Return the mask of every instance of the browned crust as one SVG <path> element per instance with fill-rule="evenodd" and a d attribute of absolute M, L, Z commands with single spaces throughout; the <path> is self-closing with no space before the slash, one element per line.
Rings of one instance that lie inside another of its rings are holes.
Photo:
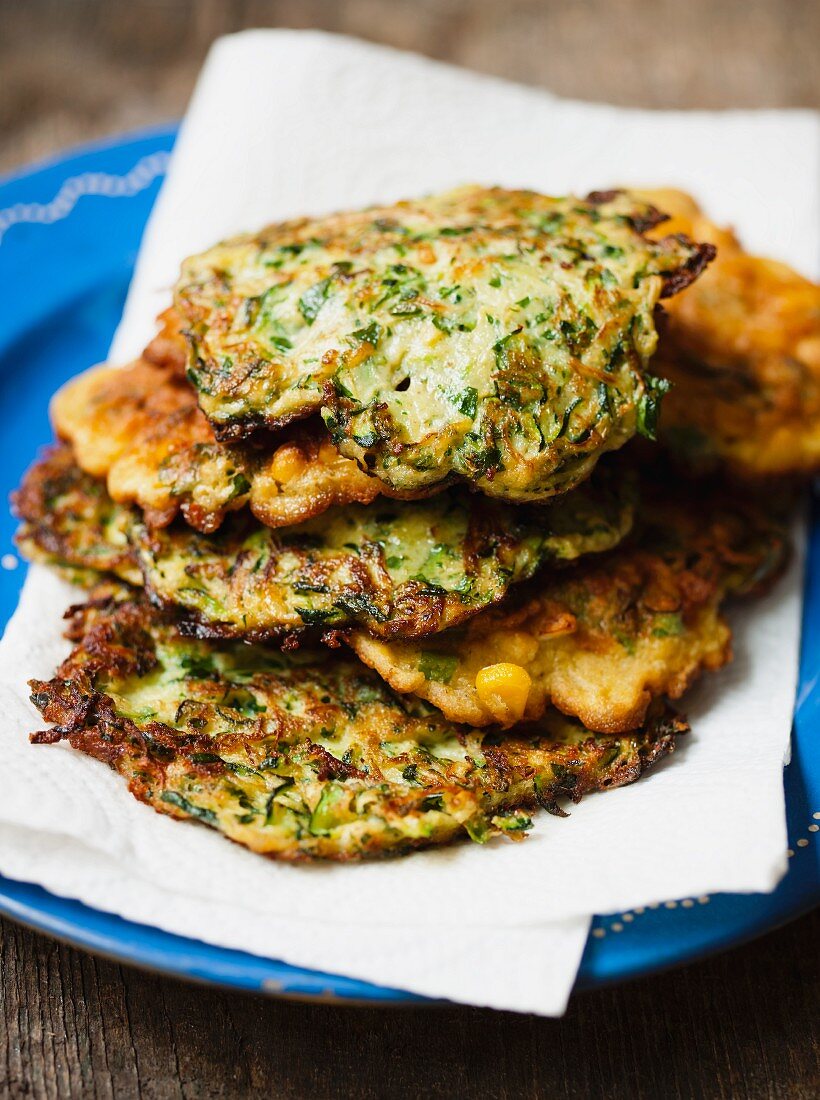
<path fill-rule="evenodd" d="M 716 244 L 718 258 L 695 287 L 671 301 L 652 370 L 673 382 L 663 404 L 659 436 L 688 471 L 708 472 L 717 468 L 728 471 L 737 482 L 764 482 L 776 500 L 782 489 L 777 479 L 804 478 L 820 470 L 820 287 L 782 263 L 746 252 L 733 230 L 713 223 L 690 195 L 672 190 L 638 190 L 638 197 L 671 212 L 672 219 L 666 230 Z"/>
<path fill-rule="evenodd" d="M 187 344 L 185 339 L 184 322 L 172 305 L 157 317 L 161 328 L 143 352 L 143 358 L 150 363 L 171 371 L 180 377 L 184 378 L 187 362 Z"/>
<path fill-rule="evenodd" d="M 676 295 L 690 285 L 716 257 L 717 249 L 712 243 L 696 242 L 687 233 L 676 233 L 660 239 L 655 236 L 651 239 L 662 245 L 677 242 L 693 247 L 697 250 L 678 271 L 662 275 L 663 281 L 663 289 L 660 296 L 666 298 Z M 642 235 L 648 234 L 658 226 L 670 220 L 670 216 L 650 203 L 645 211 L 631 219 L 636 231 Z M 628 193 L 625 189 L 612 189 L 604 191 L 593 191 L 586 196 L 586 200 L 596 205 L 602 205 L 610 202 L 620 195 Z"/>
<path fill-rule="evenodd" d="M 373 634 L 385 638 L 421 638 L 437 634 L 467 621 L 477 613 L 477 607 L 467 602 L 459 602 L 454 594 L 413 579 L 396 586 L 386 567 L 383 548 L 376 542 L 362 546 L 361 556 L 347 561 L 350 577 L 345 586 L 344 596 L 352 606 L 357 600 L 383 610 L 384 620 L 368 613 L 366 620 L 367 629 Z M 511 533 L 505 533 L 498 517 L 499 505 L 472 494 L 469 499 L 470 513 L 464 553 L 465 575 L 477 574 L 483 560 L 493 556 L 503 559 L 506 551 L 511 555 L 517 542 Z M 180 629 L 187 636 L 207 640 L 243 639 L 252 642 L 278 641 L 287 636 L 316 636 L 318 630 L 291 624 L 255 629 L 207 617 L 191 609 L 184 609 Z M 325 587 L 331 584 L 337 561 L 319 560 L 303 565 L 298 582 L 305 587 Z M 233 563 L 230 584 L 238 601 L 251 583 L 246 566 L 246 555 L 237 551 Z M 175 606 L 174 601 L 165 599 L 152 583 L 150 570 L 137 555 L 146 590 L 156 606 L 169 610 Z M 486 609 L 502 603 L 509 595 L 508 586 L 500 584 L 481 606 Z M 159 557 L 163 547 L 156 537 L 146 532 L 148 548 Z M 254 575 L 263 580 L 276 559 L 271 556 L 265 569 Z"/>
<path fill-rule="evenodd" d="M 11 494 L 11 511 L 24 522 L 17 534 L 18 544 L 36 547 L 37 551 L 55 559 L 60 563 L 81 568 L 96 568 L 119 575 L 136 575 L 136 563 L 129 546 L 125 546 L 120 550 L 98 537 L 99 521 L 90 511 L 96 503 L 87 496 L 88 478 L 78 469 L 71 448 L 58 444 L 45 449 L 39 460 L 28 469 L 18 489 Z M 69 521 L 78 535 L 77 539 L 64 527 L 63 520 Z M 93 556 L 84 552 L 85 542 L 95 551 Z M 62 498 L 62 504 L 57 508 L 57 498 Z M 105 544 L 106 554 L 98 553 Z"/>
<path fill-rule="evenodd" d="M 180 756 L 186 759 L 186 770 L 209 778 L 227 771 L 221 762 L 198 764 L 194 758 L 214 748 L 210 739 L 202 735 L 182 734 L 161 723 L 151 722 L 142 730 L 131 720 L 117 714 L 111 698 L 92 689 L 86 679 L 29 681 L 32 701 L 47 721 L 57 723 L 52 729 L 31 734 L 30 741 L 37 745 L 51 745 L 66 739 L 72 748 L 104 763 L 127 779 L 129 792 L 156 811 L 178 819 L 188 816 L 157 796 L 165 789 L 165 774 L 169 764 Z M 614 767 L 604 762 L 611 749 L 604 741 L 592 738 L 583 747 L 586 765 L 566 778 L 556 778 L 547 792 L 513 801 L 508 809 L 531 810 L 541 808 L 556 816 L 567 816 L 558 799 L 567 799 L 576 805 L 588 794 L 632 784 L 664 757 L 675 752 L 676 738 L 690 730 L 687 721 L 671 713 L 648 728 L 646 738 L 632 759 Z M 372 845 L 353 852 L 319 848 L 314 854 L 295 847 L 264 855 L 268 858 L 301 865 L 321 857 L 341 863 L 355 863 L 368 858 L 389 858 L 434 845 L 441 846 L 441 840 L 404 837 L 400 847 L 393 850 Z M 417 808 L 419 801 L 443 793 L 447 787 L 441 784 L 401 798 L 390 799 L 385 807 L 397 815 Z M 366 779 L 366 775 L 334 759 L 321 746 L 315 745 L 312 750 L 334 761 L 320 777 Z M 483 750 L 490 764 L 502 776 L 512 770 L 502 747 Z M 449 845 L 465 837 L 456 832 L 445 842 Z"/>
<path fill-rule="evenodd" d="M 170 763 L 183 756 L 187 771 L 209 777 L 226 773 L 222 762 L 198 763 L 194 758 L 213 749 L 212 739 L 202 735 L 183 734 L 161 723 L 151 722 L 142 729 L 116 712 L 111 698 L 94 690 L 82 675 L 71 680 L 29 681 L 34 704 L 55 728 L 30 735 L 33 744 L 50 745 L 65 739 L 74 749 L 95 758 L 126 777 L 130 794 L 159 812 L 175 818 L 187 817 L 157 795 L 165 789 L 165 773 Z M 558 800 L 567 799 L 576 805 L 588 794 L 632 784 L 664 757 L 675 752 L 676 738 L 690 730 L 685 719 L 670 710 L 648 724 L 646 737 L 631 759 L 614 766 L 605 762 L 611 749 L 605 740 L 592 738 L 583 745 L 584 768 L 556 777 L 546 790 L 513 802 L 509 808 L 524 810 L 544 809 L 556 816 L 567 816 Z M 422 838 L 406 839 L 395 852 L 374 846 L 356 852 L 321 850 L 316 855 L 343 863 L 359 862 L 362 858 L 389 857 L 441 843 Z M 516 751 L 522 751 L 522 744 L 511 740 L 509 753 L 503 746 L 486 746 L 483 751 L 493 772 L 493 787 L 502 790 L 511 784 Z M 398 814 L 416 808 L 420 800 L 444 792 L 444 784 L 390 800 L 387 809 Z M 321 778 L 366 779 L 367 775 L 341 763 L 316 744 L 311 750 L 333 761 Z M 316 856 L 295 847 L 266 856 L 293 863 L 309 862 Z M 518 765 L 515 771 L 524 780 L 536 770 Z M 463 838 L 461 834 L 454 834 L 447 844 Z"/>
<path fill-rule="evenodd" d="M 120 678 L 145 675 L 155 666 L 156 652 L 152 629 L 172 621 L 159 617 L 142 597 L 123 599 L 123 592 L 103 591 L 71 613 L 70 634 L 80 642 L 50 681 L 31 680 L 32 700 L 54 729 L 30 735 L 34 744 L 50 744 L 66 739 L 72 747 L 104 762 L 125 777 L 134 796 L 173 817 L 189 816 L 162 799 L 168 768 L 181 757 L 185 762 L 185 773 L 211 778 L 227 771 L 222 761 L 212 759 L 216 745 L 241 747 L 245 735 L 237 731 L 215 740 L 192 729 L 180 730 L 152 720 L 141 726 L 117 713 L 113 698 L 95 689 L 97 675 Z M 523 797 L 513 794 L 508 808 L 542 807 L 559 814 L 558 798 L 566 797 L 577 803 L 584 794 L 633 782 L 658 760 L 674 750 L 676 737 L 688 729 L 687 722 L 668 709 L 659 709 L 630 750 L 629 759 L 612 762 L 610 742 L 592 737 L 581 744 L 558 746 L 553 779 Z M 481 789 L 504 793 L 529 782 L 539 774 L 530 757 L 532 737 L 540 738 L 536 731 L 522 730 L 521 736 L 488 735 L 484 749 L 490 775 Z M 333 757 L 319 745 L 305 742 L 309 754 L 320 763 L 321 779 L 361 782 L 380 779 Z M 318 855 L 347 861 L 369 856 L 390 854 L 375 844 L 355 852 L 321 847 L 308 853 L 295 846 L 276 853 L 276 857 L 301 862 Z M 433 786 L 387 795 L 386 806 L 397 815 L 418 809 L 419 801 L 451 788 L 445 780 Z M 422 847 L 433 841 L 406 838 L 400 850 Z M 559 766 L 561 753 L 574 771 Z"/>
<path fill-rule="evenodd" d="M 360 411 L 360 407 L 339 395 L 331 383 L 325 381 L 323 399 L 303 409 L 294 409 L 278 417 L 263 411 L 246 409 L 234 418 L 222 420 L 215 414 L 209 416 L 216 438 L 226 444 L 249 442 L 264 432 L 278 432 L 303 419 L 314 415 L 323 407 L 331 410 L 343 423 L 346 412 Z M 693 240 L 685 233 L 677 233 L 661 239 L 649 235 L 657 226 L 669 220 L 670 216 L 643 199 L 640 207 L 630 216 L 630 224 L 639 237 L 671 252 L 673 244 L 682 244 L 695 251 L 676 270 L 658 274 L 662 284 L 660 298 L 672 297 L 689 286 L 715 257 L 716 249 L 712 244 Z M 167 316 L 172 318 L 172 327 L 188 339 L 191 364 L 196 367 L 197 330 L 204 325 L 210 328 L 207 310 L 187 298 L 178 286 L 175 305 L 162 316 L 167 329 Z M 247 362 L 229 378 L 220 380 L 220 391 L 224 398 L 240 394 L 249 376 L 265 365 L 263 360 L 249 355 Z M 288 232 L 303 237 L 312 224 L 312 219 L 304 218 L 265 227 L 261 232 L 273 240 L 284 239 Z M 629 188 L 591 191 L 584 200 L 600 207 L 622 195 L 634 196 Z M 231 310 L 223 308 L 217 311 L 220 328 L 228 323 Z M 224 271 L 216 275 L 221 290 L 228 292 L 229 283 Z M 390 447 L 397 455 L 404 448 L 400 442 L 394 442 Z M 486 472 L 487 481 L 492 481 L 495 471 L 491 466 Z M 461 479 L 454 473 L 447 484 Z M 371 461 L 371 454 L 359 461 Z M 340 221 L 349 215 L 337 214 Z M 378 406 L 373 418 L 378 420 Z M 187 310 L 185 321 L 179 320 Z M 338 351 L 327 353 L 336 356 Z"/>
<path fill-rule="evenodd" d="M 559 576 L 535 580 L 499 607 L 481 612 L 456 636 L 443 635 L 429 646 L 433 654 L 455 662 L 447 681 L 427 680 L 422 668 L 423 649 L 411 640 L 386 642 L 355 629 L 346 636 L 355 652 L 396 690 L 419 695 L 441 709 L 449 718 L 479 726 L 501 721 L 478 696 L 474 681 L 480 669 L 501 661 L 526 666 L 534 677 L 523 718 L 536 721 L 550 705 L 581 720 L 587 728 L 614 735 L 640 726 L 654 697 L 679 698 L 704 671 L 718 669 L 732 659 L 731 633 L 719 610 L 729 596 L 759 595 L 773 584 L 788 562 L 790 549 L 784 525 L 756 500 L 696 485 L 670 493 L 662 476 L 656 486 L 646 482 L 643 518 L 633 538 L 605 555 L 566 568 Z"/>
<path fill-rule="evenodd" d="M 379 481 L 363 472 L 354 461 L 341 456 L 318 419 L 300 422 L 276 439 L 256 437 L 253 447 L 241 448 L 220 444 L 197 404 L 195 393 L 183 376 L 145 357 L 123 368 L 99 367 L 68 383 L 53 400 L 52 411 L 56 432 L 72 444 L 78 464 L 90 475 L 106 479 L 111 496 L 120 503 L 137 503 L 143 510 L 147 524 L 154 529 L 169 525 L 180 512 L 191 527 L 208 535 L 219 528 L 227 514 L 248 504 L 260 522 L 272 528 L 304 522 L 339 504 L 369 503 L 385 490 Z M 278 475 L 285 454 L 300 470 L 283 483 Z M 232 476 L 243 483 L 234 492 Z"/>
<path fill-rule="evenodd" d="M 649 202 L 643 211 L 638 212 L 632 217 L 631 222 L 637 233 L 644 235 L 656 227 L 669 219 L 669 215 L 662 211 Z M 596 190 L 588 193 L 585 200 L 596 206 L 609 204 L 619 197 L 628 193 L 624 188 L 614 188 L 606 190 Z"/>
<path fill-rule="evenodd" d="M 659 242 L 662 246 L 667 241 L 677 240 L 692 246 L 697 250 L 678 271 L 662 275 L 663 281 L 663 287 L 660 298 L 668 298 L 678 294 L 696 280 L 710 262 L 714 260 L 717 254 L 717 250 L 715 246 L 709 243 L 693 242 L 682 233 L 671 238 L 664 238 Z"/>

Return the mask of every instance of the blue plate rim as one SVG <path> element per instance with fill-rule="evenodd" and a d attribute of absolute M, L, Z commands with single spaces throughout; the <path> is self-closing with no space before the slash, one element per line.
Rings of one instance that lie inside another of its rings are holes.
<path fill-rule="evenodd" d="M 218 947 L 124 919 L 69 898 L 62 898 L 36 885 L 0 877 L 0 913 L 35 930 L 117 962 L 176 977 L 234 989 L 253 990 L 275 996 L 348 1003 L 417 1004 L 434 1005 L 442 1002 L 338 975 L 323 974 L 243 952 Z M 811 852 L 796 849 L 791 872 L 774 894 L 710 897 L 711 911 L 723 909 L 726 913 L 685 948 L 633 959 L 626 965 L 606 964 L 614 942 L 628 938 L 616 935 L 619 930 L 627 934 L 667 914 L 636 912 L 595 919 L 575 989 L 592 988 L 655 973 L 740 944 L 797 917 L 820 903 L 820 877 L 813 863 L 804 874 L 811 881 L 795 889 L 795 869 Z M 98 166 L 88 162 L 154 143 L 154 152 L 169 151 L 178 132 L 178 124 L 167 123 L 97 139 L 0 176 L 0 210 L 6 190 L 62 170 L 65 181 L 81 170 L 106 170 L 102 159 Z M 820 587 L 820 518 L 818 514 L 812 553 L 814 586 Z M 702 915 L 701 901 L 686 899 L 679 904 L 691 903 L 687 921 Z M 78 203 L 66 217 L 85 216 L 91 221 L 91 214 Z M 143 211 L 147 196 L 142 195 L 136 205 L 143 220 L 154 198 Z M 738 920 L 737 907 L 747 910 Z M 797 767 L 794 763 L 787 770 L 787 777 Z"/>
<path fill-rule="evenodd" d="M 59 153 L 36 158 L 19 168 L 8 170 L 0 174 L 0 191 L 11 184 L 19 183 L 40 173 L 67 166 L 83 157 L 106 152 L 113 149 L 121 149 L 144 141 L 169 139 L 173 141 L 179 133 L 180 124 L 178 120 L 172 119 L 167 122 L 126 131 L 122 133 L 105 135 L 88 141 L 75 144 Z"/>

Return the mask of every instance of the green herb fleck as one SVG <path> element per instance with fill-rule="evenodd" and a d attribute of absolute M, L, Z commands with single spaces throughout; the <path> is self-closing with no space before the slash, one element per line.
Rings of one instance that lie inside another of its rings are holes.
<path fill-rule="evenodd" d="M 298 304 L 300 312 L 308 326 L 313 324 L 327 297 L 331 282 L 331 278 L 325 278 L 307 289 L 301 297 Z"/>
<path fill-rule="evenodd" d="M 680 613 L 659 613 L 654 615 L 653 619 L 652 634 L 655 637 L 669 637 L 676 636 L 682 633 L 683 629 L 683 623 Z"/>
<path fill-rule="evenodd" d="M 357 343 L 367 343 L 376 348 L 382 335 L 382 328 L 376 321 L 372 321 L 369 325 L 360 329 L 356 330 L 350 334 L 350 338 Z"/>
<path fill-rule="evenodd" d="M 309 626 L 319 626 L 334 615 L 334 611 L 330 609 L 295 608 L 297 613 L 305 624 Z"/>
<path fill-rule="evenodd" d="M 161 800 L 175 807 L 185 813 L 212 826 L 217 825 L 217 817 L 215 813 L 209 809 L 197 806 L 189 801 L 177 792 L 173 791 L 163 791 L 160 796 Z"/>
<path fill-rule="evenodd" d="M 477 390 L 473 387 L 467 387 L 463 390 L 455 393 L 448 394 L 448 398 L 455 407 L 467 417 L 474 418 L 477 410 L 478 396 Z"/>
<path fill-rule="evenodd" d="M 419 659 L 419 670 L 427 681 L 449 683 L 458 665 L 458 660 L 457 656 L 431 651 L 423 651 Z"/>
<path fill-rule="evenodd" d="M 464 827 L 471 839 L 475 842 L 481 844 L 486 843 L 490 836 L 490 830 L 486 818 L 481 815 L 468 820 L 464 822 Z"/>
<path fill-rule="evenodd" d="M 218 676 L 210 656 L 192 653 L 181 657 L 179 662 L 181 666 L 185 671 L 187 678 L 192 679 L 212 679 Z"/>
<path fill-rule="evenodd" d="M 663 396 L 670 388 L 670 382 L 664 378 L 646 376 L 645 381 L 646 388 L 639 400 L 637 412 L 637 429 L 639 434 L 650 440 L 655 440 L 656 436 L 660 410 L 660 403 Z"/>

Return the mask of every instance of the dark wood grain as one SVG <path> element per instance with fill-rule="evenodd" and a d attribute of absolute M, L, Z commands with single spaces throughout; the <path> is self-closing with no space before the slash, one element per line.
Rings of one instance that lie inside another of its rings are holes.
<path fill-rule="evenodd" d="M 468 1009 L 404 1010 L 313 1006 L 238 996 L 146 975 L 74 951 L 6 922 L 0 922 L 0 1098 L 97 1098 L 323 1097 L 598 1098 L 609 1100 L 780 1098 L 814 1100 L 820 1093 L 818 915 L 812 915 L 755 943 L 712 960 L 620 988 L 578 995 L 561 1022 Z M 0 0 L 0 171 L 87 139 L 180 116 L 208 45 L 216 35 L 248 26 L 316 27 L 365 37 L 582 98 L 657 107 L 820 106 L 820 3 L 813 0 L 357 0 Z"/>
<path fill-rule="evenodd" d="M 0 1039 L 0 1096 L 33 1098 L 84 1097 L 208 1098 L 262 1096 L 274 1098 L 482 1098 L 603 1098 L 607 1100 L 814 1099 L 820 1094 L 820 1042 L 815 1024 L 820 1006 L 820 915 L 815 913 L 753 944 L 687 968 L 625 986 L 577 995 L 561 1022 L 467 1008 L 406 1009 L 317 1006 L 234 995 L 142 974 L 55 944 L 9 923 L 0 922 L 1 1009 L 6 1028 Z"/>
<path fill-rule="evenodd" d="M 514 79 L 545 86 L 562 95 L 650 107 L 820 106 L 820 3 L 813 0 L 199 0 L 0 0 L 0 169 L 9 168 L 81 140 L 180 116 L 209 43 L 218 35 L 251 26 L 309 27 L 356 35 Z"/>

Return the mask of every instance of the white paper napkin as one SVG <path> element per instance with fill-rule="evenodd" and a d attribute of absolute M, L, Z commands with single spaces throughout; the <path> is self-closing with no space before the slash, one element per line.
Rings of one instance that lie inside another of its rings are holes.
<path fill-rule="evenodd" d="M 479 1006 L 550 1015 L 563 1014 L 586 941 L 587 922 L 574 919 L 552 923 L 547 930 L 537 927 L 513 929 L 446 926 L 434 931 L 403 922 L 364 929 L 349 923 L 341 896 L 331 909 L 306 922 L 249 909 L 236 901 L 237 885 L 228 877 L 217 897 L 208 899 L 169 890 L 141 877 L 126 861 L 64 836 L 0 825 L 0 848 L 5 854 L 4 874 L 29 881 L 32 863 L 54 894 L 79 898 L 97 909 L 126 914 L 131 919 L 172 932 L 325 972 L 339 973 L 391 987 Z"/>
<path fill-rule="evenodd" d="M 801 586 L 799 557 L 770 598 L 738 612 L 735 665 L 703 684 L 687 704 L 694 731 L 675 756 L 633 787 L 588 798 L 564 822 L 541 815 L 527 843 L 453 847 L 397 861 L 351 867 L 289 867 L 260 860 L 201 827 L 173 822 L 136 803 L 113 772 L 62 747 L 30 747 L 24 735 L 39 724 L 22 686 L 29 676 L 48 676 L 64 650 L 58 616 L 75 595 L 43 569 L 32 569 L 19 609 L 0 647 L 0 704 L 7 714 L 0 736 L 5 781 L 0 810 L 0 871 L 122 915 L 219 944 L 453 999 L 549 1014 L 562 1012 L 586 938 L 589 915 L 721 890 L 771 890 L 786 867 L 782 774 L 796 680 Z M 808 112 L 693 114 L 635 112 L 572 103 L 384 49 L 316 33 L 251 32 L 218 41 L 205 66 L 145 239 L 112 358 L 136 355 L 153 332 L 153 315 L 164 307 L 181 257 L 228 234 L 286 216 L 402 197 L 472 180 L 527 185 L 555 193 L 628 183 L 679 186 L 692 190 L 718 219 L 736 223 L 749 244 L 815 273 L 820 213 L 815 175 L 820 139 L 817 118 Z"/>

